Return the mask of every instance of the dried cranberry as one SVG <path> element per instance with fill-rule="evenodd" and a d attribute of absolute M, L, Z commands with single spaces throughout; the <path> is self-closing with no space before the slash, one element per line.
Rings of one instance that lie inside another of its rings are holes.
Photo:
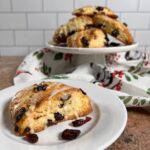
<path fill-rule="evenodd" d="M 127 23 L 122 23 L 127 27 L 128 26 Z"/>
<path fill-rule="evenodd" d="M 37 87 L 36 86 L 35 90 L 40 91 L 42 91 L 43 87 L 41 85 Z"/>
<path fill-rule="evenodd" d="M 50 126 L 56 124 L 50 119 L 48 119 L 47 122 L 47 126 Z"/>
<path fill-rule="evenodd" d="M 93 14 L 96 15 L 97 13 L 97 11 L 94 11 Z"/>
<path fill-rule="evenodd" d="M 89 122 L 92 118 L 90 117 L 86 117 L 85 122 Z"/>
<path fill-rule="evenodd" d="M 85 28 L 87 29 L 95 27 L 94 25 L 90 24 L 88 24 L 88 26 L 87 24 Z"/>
<path fill-rule="evenodd" d="M 38 141 L 38 137 L 37 134 L 27 134 L 24 139 L 30 143 L 36 143 Z"/>
<path fill-rule="evenodd" d="M 78 127 L 83 125 L 92 119 L 89 117 L 84 118 L 86 119 L 79 119 L 72 122 L 72 124 L 74 127 Z"/>
<path fill-rule="evenodd" d="M 15 132 L 18 132 L 19 131 L 19 127 L 16 125 L 14 129 Z"/>
<path fill-rule="evenodd" d="M 59 103 L 59 108 L 63 108 L 64 104 L 65 103 L 61 103 L 60 105 Z"/>
<path fill-rule="evenodd" d="M 20 121 L 21 117 L 22 118 L 26 111 L 26 109 L 27 108 L 23 107 L 17 112 L 16 118 L 16 122 Z"/>
<path fill-rule="evenodd" d="M 83 47 L 88 47 L 89 46 L 89 42 L 87 38 L 86 37 L 82 37 L 81 40 L 81 44 L 82 42 Z"/>
<path fill-rule="evenodd" d="M 80 87 L 80 91 L 85 95 L 87 95 L 85 91 L 83 91 Z"/>
<path fill-rule="evenodd" d="M 47 84 L 43 84 L 45 85 L 42 85 L 42 90 L 45 91 L 47 89 L 48 85 Z"/>
<path fill-rule="evenodd" d="M 65 129 L 62 133 L 61 137 L 63 138 L 61 139 L 70 140 L 74 140 L 75 139 L 80 135 L 81 131 L 79 130 L 69 129 Z"/>
<path fill-rule="evenodd" d="M 66 41 L 66 37 L 64 33 L 60 34 L 57 38 L 56 41 L 65 43 Z"/>
<path fill-rule="evenodd" d="M 96 25 L 96 27 L 101 29 L 106 27 L 106 25 L 104 24 L 100 24 L 100 23 Z"/>
<path fill-rule="evenodd" d="M 119 31 L 115 29 L 111 32 L 111 34 L 112 36 L 117 37 L 119 35 Z"/>
<path fill-rule="evenodd" d="M 100 6 L 99 6 L 95 8 L 97 9 L 95 10 L 102 11 L 103 11 L 104 8 Z"/>
<path fill-rule="evenodd" d="M 25 134 L 30 132 L 31 129 L 28 127 L 27 126 L 24 130 L 24 132 Z"/>
<path fill-rule="evenodd" d="M 119 17 L 116 15 L 112 15 L 111 18 L 113 19 L 117 19 Z"/>
<path fill-rule="evenodd" d="M 39 85 L 36 86 L 38 87 L 34 87 L 34 90 L 33 88 L 34 92 L 45 91 L 47 89 L 48 85 L 46 84 L 41 84 Z"/>
<path fill-rule="evenodd" d="M 84 123 L 85 125 L 85 120 L 83 119 L 80 119 L 73 121 L 72 124 L 74 127 L 78 127 L 83 125 Z"/>
<path fill-rule="evenodd" d="M 73 30 L 69 32 L 68 35 L 69 36 L 75 33 L 77 31 Z"/>
<path fill-rule="evenodd" d="M 54 116 L 56 121 L 60 121 L 64 119 L 64 116 L 58 112 L 54 113 Z"/>

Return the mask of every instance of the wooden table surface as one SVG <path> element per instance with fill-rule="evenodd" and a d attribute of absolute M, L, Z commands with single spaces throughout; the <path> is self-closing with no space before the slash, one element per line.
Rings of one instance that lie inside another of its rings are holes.
<path fill-rule="evenodd" d="M 106 149 L 109 150 L 150 150 L 150 114 L 147 110 L 136 108 L 128 109 L 128 120 L 127 125 L 124 131 L 117 141 L 108 148 Z M 0 90 L 12 85 L 13 85 L 12 79 L 15 74 L 15 71 L 17 67 L 20 63 L 22 61 L 23 57 L 0 57 Z"/>

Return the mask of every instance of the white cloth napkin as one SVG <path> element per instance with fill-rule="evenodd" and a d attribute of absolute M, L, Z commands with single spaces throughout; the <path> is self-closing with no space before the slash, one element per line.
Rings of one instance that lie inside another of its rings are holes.
<path fill-rule="evenodd" d="M 48 78 L 63 79 L 67 78 L 84 80 L 92 83 L 98 86 L 102 86 L 109 89 L 114 90 L 114 91 L 124 103 L 128 107 L 143 107 L 150 106 L 150 65 L 149 54 L 145 52 L 137 51 L 126 52 L 122 53 L 118 53 L 106 55 L 106 59 L 107 65 L 105 66 L 91 62 L 77 66 L 77 62 L 80 55 L 76 55 L 65 53 L 65 54 L 58 52 L 54 52 L 47 48 L 43 48 L 32 53 L 25 57 L 25 58 L 18 68 L 16 72 L 16 76 L 14 78 L 14 84 L 21 83 Z"/>

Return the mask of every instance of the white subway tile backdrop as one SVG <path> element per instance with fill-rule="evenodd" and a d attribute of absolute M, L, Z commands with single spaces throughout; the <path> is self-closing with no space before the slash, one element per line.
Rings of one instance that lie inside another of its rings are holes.
<path fill-rule="evenodd" d="M 73 9 L 87 5 L 98 5 L 107 6 L 113 9 L 119 16 L 122 21 L 127 23 L 132 32 L 134 36 L 136 41 L 140 43 L 139 49 L 144 50 L 150 50 L 150 0 L 0 0 L 0 56 L 4 56 L 25 55 L 34 50 L 35 49 L 44 47 L 46 42 L 52 38 L 55 29 L 59 26 L 67 21 L 71 17 L 71 12 Z"/>

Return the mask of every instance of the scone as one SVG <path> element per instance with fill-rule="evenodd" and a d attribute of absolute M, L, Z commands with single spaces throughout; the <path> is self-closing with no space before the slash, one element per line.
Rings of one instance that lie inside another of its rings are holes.
<path fill-rule="evenodd" d="M 49 126 L 53 125 L 66 120 L 74 119 L 81 116 L 84 116 L 92 112 L 92 108 L 89 97 L 86 94 L 83 90 L 66 85 L 61 83 L 49 82 L 41 82 L 43 83 L 33 85 L 18 92 L 14 97 L 10 103 L 9 108 L 10 113 L 13 121 L 14 123 L 14 129 L 17 135 L 25 135 L 29 133 L 39 132 L 39 131 L 43 130 Z"/>
<path fill-rule="evenodd" d="M 87 27 L 85 26 L 92 25 L 93 23 L 93 22 L 92 18 L 91 18 L 87 16 L 82 16 L 74 18 L 73 18 L 69 20 L 66 24 L 59 27 L 55 32 L 53 38 L 53 42 L 57 44 L 64 43 L 66 42 L 67 37 L 78 31 L 84 30 Z"/>
<path fill-rule="evenodd" d="M 97 6 L 87 6 L 74 10 L 72 14 L 78 16 L 85 15 L 89 16 L 93 16 L 97 14 L 102 14 L 110 17 L 116 19 L 118 17 L 112 10 L 107 7 Z"/>
<path fill-rule="evenodd" d="M 133 42 L 133 38 L 131 34 L 125 24 L 122 23 L 118 20 L 116 20 L 104 15 L 96 15 L 93 17 L 93 21 L 95 25 L 96 26 L 104 31 L 104 32 L 109 34 L 116 38 L 120 41 L 127 45 L 132 44 Z"/>
<path fill-rule="evenodd" d="M 89 28 L 91 29 L 87 29 L 82 31 L 77 32 L 69 37 L 68 36 L 67 42 L 67 46 L 70 47 L 77 47 L 86 48 L 84 47 L 89 48 L 95 48 L 104 47 L 106 43 L 105 35 L 102 30 L 94 28 Z"/>

